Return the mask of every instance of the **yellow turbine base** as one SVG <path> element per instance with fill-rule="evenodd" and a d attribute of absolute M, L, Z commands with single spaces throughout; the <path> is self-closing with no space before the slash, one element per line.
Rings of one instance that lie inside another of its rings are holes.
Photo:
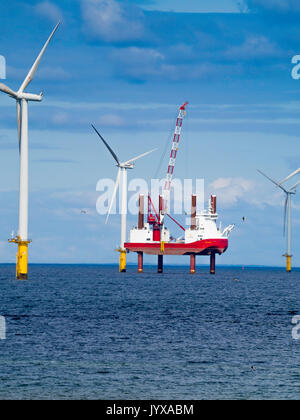
<path fill-rule="evenodd" d="M 292 257 L 287 255 L 286 258 L 286 268 L 287 272 L 291 272 L 292 270 L 292 265 L 291 263 Z"/>
<path fill-rule="evenodd" d="M 28 242 L 19 242 L 18 245 L 17 261 L 16 276 L 18 280 L 27 280 L 28 276 Z"/>
<path fill-rule="evenodd" d="M 31 241 L 23 241 L 19 238 L 15 238 L 13 239 L 8 241 L 11 243 L 16 243 L 18 246 L 18 251 L 16 254 L 16 279 L 21 280 L 27 280 L 28 278 L 28 245 Z"/>
<path fill-rule="evenodd" d="M 119 271 L 120 273 L 125 272 L 126 272 L 126 251 L 122 251 L 124 250 L 120 251 L 120 256 L 119 267 Z"/>

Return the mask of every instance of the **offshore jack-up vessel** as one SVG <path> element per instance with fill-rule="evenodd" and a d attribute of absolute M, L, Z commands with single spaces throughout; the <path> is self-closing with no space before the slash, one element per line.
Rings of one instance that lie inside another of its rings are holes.
<path fill-rule="evenodd" d="M 139 199 L 139 209 L 138 226 L 132 229 L 130 232 L 129 242 L 124 243 L 124 248 L 129 252 L 136 252 L 138 255 L 138 271 L 143 273 L 143 254 L 158 255 L 158 272 L 163 273 L 163 255 L 190 255 L 190 271 L 192 275 L 196 272 L 196 255 L 205 255 L 210 256 L 210 273 L 215 275 L 215 263 L 217 254 L 221 255 L 228 249 L 228 237 L 235 225 L 231 225 L 222 230 L 221 223 L 218 227 L 217 222 L 218 217 L 216 205 L 217 201 L 215 195 L 212 195 L 209 201 L 208 209 L 197 213 L 197 196 L 192 194 L 191 223 L 190 227 L 185 228 L 172 217 L 168 213 L 168 203 L 170 195 L 172 181 L 178 149 L 183 121 L 187 104 L 186 102 L 179 110 L 172 146 L 170 160 L 165 183 L 163 193 L 159 198 L 159 208 L 157 212 L 149 194 L 148 196 L 148 212 L 146 222 L 144 211 L 145 200 L 142 194 Z M 183 237 L 176 239 L 172 237 L 169 230 L 165 227 L 164 222 L 166 215 L 184 231 Z"/>

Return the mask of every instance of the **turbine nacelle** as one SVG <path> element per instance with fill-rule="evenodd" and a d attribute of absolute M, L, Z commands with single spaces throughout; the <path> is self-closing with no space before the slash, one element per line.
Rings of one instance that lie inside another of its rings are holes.
<path fill-rule="evenodd" d="M 123 164 L 121 163 L 120 165 L 116 165 L 117 167 L 125 169 L 134 169 L 134 165 L 133 163 L 129 164 Z"/>
<path fill-rule="evenodd" d="M 24 99 L 28 101 L 42 102 L 41 101 L 43 100 L 43 94 L 42 92 L 38 95 L 39 94 L 34 94 L 24 93 L 18 94 L 18 100 L 20 100 Z"/>

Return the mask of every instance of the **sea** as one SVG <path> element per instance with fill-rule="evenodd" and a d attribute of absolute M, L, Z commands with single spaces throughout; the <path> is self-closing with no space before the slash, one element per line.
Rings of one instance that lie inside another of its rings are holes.
<path fill-rule="evenodd" d="M 188 266 L 180 267 L 166 266 L 163 274 L 157 274 L 154 266 L 145 266 L 144 274 L 137 274 L 135 265 L 128 267 L 127 273 L 119 274 L 117 265 L 31 265 L 29 281 L 14 280 L 15 270 L 14 265 L 0 265 L 0 284 L 1 290 L 0 315 L 6 326 L 5 339 L 0 340 L 0 400 L 42 400 L 80 399 L 106 400 L 298 400 L 300 396 L 300 344 L 294 319 L 300 312 L 300 269 L 289 274 L 278 268 L 244 267 L 217 267 L 216 276 L 210 276 L 208 267 L 200 266 L 196 275 L 189 275 Z"/>

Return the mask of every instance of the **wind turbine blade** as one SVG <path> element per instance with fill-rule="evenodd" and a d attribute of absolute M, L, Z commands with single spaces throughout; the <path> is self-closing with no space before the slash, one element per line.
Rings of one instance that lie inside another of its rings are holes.
<path fill-rule="evenodd" d="M 284 212 L 284 225 L 283 234 L 285 237 L 286 232 L 287 220 L 287 213 L 288 197 L 288 193 L 285 201 Z"/>
<path fill-rule="evenodd" d="M 60 21 L 55 27 L 45 44 L 37 58 L 26 77 L 19 90 L 19 93 L 23 93 L 26 88 L 33 79 L 36 72 L 43 56 L 52 38 L 60 25 Z"/>
<path fill-rule="evenodd" d="M 292 173 L 279 183 L 279 184 L 283 184 L 284 183 L 296 175 L 300 172 L 300 168 L 298 169 Z"/>
<path fill-rule="evenodd" d="M 105 145 L 117 163 L 119 167 L 120 163 L 119 160 L 117 156 L 106 141 L 104 139 L 97 129 L 96 129 L 93 124 L 92 126 L 93 128 Z"/>
<path fill-rule="evenodd" d="M 286 193 L 288 193 L 288 191 L 277 182 L 262 172 L 263 171 L 258 170 L 258 172 L 269 180 L 274 184 L 281 189 Z"/>
<path fill-rule="evenodd" d="M 116 196 L 120 181 L 121 169 L 122 168 L 119 168 L 117 177 L 113 193 L 109 209 L 107 214 L 106 221 L 105 223 L 107 224 L 112 208 Z"/>
<path fill-rule="evenodd" d="M 291 188 L 290 187 L 290 191 L 296 190 L 296 188 L 300 185 L 300 181 L 298 182 Z"/>
<path fill-rule="evenodd" d="M 149 151 L 138 156 L 123 163 L 120 165 L 124 165 L 135 162 L 137 160 L 145 156 L 150 154 L 156 150 L 158 149 L 152 149 L 154 150 Z"/>
<path fill-rule="evenodd" d="M 0 91 L 2 91 L 2 92 L 7 94 L 13 97 L 13 98 L 17 98 L 17 93 L 15 92 L 7 86 L 5 85 L 6 84 L 0 83 Z"/>

